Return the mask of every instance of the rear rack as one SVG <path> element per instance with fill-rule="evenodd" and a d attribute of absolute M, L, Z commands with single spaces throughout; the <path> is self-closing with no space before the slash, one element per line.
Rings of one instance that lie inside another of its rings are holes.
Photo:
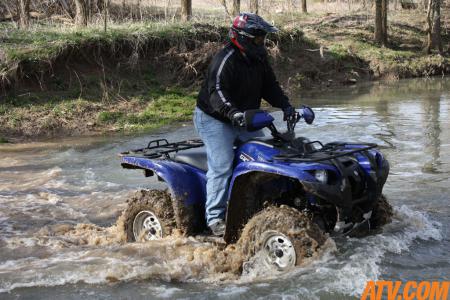
<path fill-rule="evenodd" d="M 352 154 L 369 150 L 377 147 L 379 145 L 372 143 L 364 143 L 360 144 L 352 143 L 331 143 L 324 145 L 319 141 L 315 141 L 307 143 L 303 144 L 303 149 L 294 151 L 290 153 L 284 153 L 273 156 L 273 160 L 289 161 L 298 162 L 318 162 L 335 159 L 336 158 L 346 156 Z M 319 144 L 322 148 L 315 150 L 307 151 L 308 145 L 312 145 L 315 144 Z"/>
<path fill-rule="evenodd" d="M 120 153 L 120 156 L 135 156 L 149 158 L 151 159 L 163 157 L 166 158 L 170 158 L 170 153 L 175 153 L 179 151 L 205 146 L 200 139 L 182 141 L 180 142 L 170 143 L 165 139 L 156 139 L 158 140 L 153 140 L 148 143 L 147 147 L 128 151 Z"/>

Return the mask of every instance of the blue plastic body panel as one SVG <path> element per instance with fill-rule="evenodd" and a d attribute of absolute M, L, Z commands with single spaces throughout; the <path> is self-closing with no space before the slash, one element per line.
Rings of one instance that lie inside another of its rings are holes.
<path fill-rule="evenodd" d="M 275 174 L 296 179 L 303 183 L 312 183 L 316 185 L 321 183 L 313 176 L 315 170 L 327 170 L 331 173 L 334 173 L 334 178 L 339 181 L 342 177 L 338 168 L 329 163 L 312 163 L 304 162 L 300 163 L 277 161 L 270 161 L 273 156 L 279 154 L 280 150 L 266 143 L 257 140 L 253 140 L 244 144 L 235 151 L 234 169 L 229 188 L 229 198 L 233 189 L 234 183 L 239 176 L 252 172 L 262 172 Z M 169 159 L 149 159 L 144 157 L 126 156 L 122 156 L 122 165 L 128 165 L 152 171 L 166 182 L 172 194 L 178 199 L 182 199 L 186 205 L 198 204 L 203 205 L 206 201 L 206 173 L 203 171 L 187 164 L 176 162 Z M 364 154 L 356 153 L 354 156 L 363 169 L 365 174 L 369 176 L 372 171 L 369 159 Z M 376 159 L 378 167 L 382 167 L 384 159 L 383 155 L 379 152 L 375 150 L 369 150 L 370 155 Z M 352 144 L 350 148 L 357 148 L 360 146 Z"/>
<path fill-rule="evenodd" d="M 301 182 L 318 182 L 311 172 L 307 171 L 322 170 L 328 170 L 337 174 L 338 174 L 338 170 L 334 166 L 329 165 L 314 163 L 273 163 L 254 161 L 249 161 L 247 162 L 242 162 L 238 164 L 233 173 L 232 179 L 230 184 L 229 195 L 231 195 L 232 188 L 237 178 L 242 175 L 246 174 L 250 172 L 260 172 L 269 173 L 292 178 L 297 179 Z"/>
<path fill-rule="evenodd" d="M 122 158 L 122 164 L 126 164 L 144 169 L 150 170 L 165 181 L 174 197 L 178 199 L 183 199 L 186 205 L 199 204 L 203 205 L 206 201 L 206 173 L 203 171 L 189 165 L 164 159 L 150 159 L 142 157 L 124 156 Z"/>
<path fill-rule="evenodd" d="M 238 164 L 241 162 L 252 161 L 268 162 L 273 156 L 279 154 L 281 151 L 267 144 L 256 140 L 252 140 L 242 145 L 239 149 L 237 149 L 235 158 L 235 162 Z"/>

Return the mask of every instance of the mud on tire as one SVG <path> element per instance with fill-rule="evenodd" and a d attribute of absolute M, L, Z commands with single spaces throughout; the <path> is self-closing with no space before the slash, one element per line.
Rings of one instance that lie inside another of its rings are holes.
<path fill-rule="evenodd" d="M 283 205 L 279 207 L 273 206 L 268 207 L 251 218 L 244 228 L 238 243 L 243 253 L 244 261 L 247 261 L 260 251 L 266 251 L 264 248 L 272 237 L 280 237 L 282 243 L 286 243 L 284 246 L 295 250 L 295 265 L 301 265 L 305 258 L 312 257 L 316 252 L 325 242 L 327 238 L 326 234 L 320 229 L 318 225 L 314 224 L 306 214 L 287 206 Z M 285 268 L 275 264 L 270 268 L 278 269 L 283 271 L 294 265 L 294 261 L 289 261 L 290 265 Z M 265 254 L 262 256 L 267 258 L 270 256 Z M 288 241 L 284 241 L 283 237 L 288 238 Z"/>
<path fill-rule="evenodd" d="M 372 228 L 380 228 L 380 227 L 389 223 L 392 221 L 393 209 L 392 207 L 388 202 L 385 196 L 383 195 L 382 194 L 373 208 L 372 213 L 372 215 L 370 219 L 370 223 Z"/>
<path fill-rule="evenodd" d="M 139 190 L 131 198 L 127 200 L 128 205 L 122 214 L 122 217 L 124 221 L 124 229 L 126 236 L 128 242 L 135 242 L 136 240 L 133 228 L 133 224 L 137 215 L 141 212 L 146 211 L 153 213 L 158 220 L 161 227 L 162 235 L 164 237 L 171 234 L 172 230 L 176 228 L 176 224 L 170 195 L 167 191 L 153 190 Z"/>

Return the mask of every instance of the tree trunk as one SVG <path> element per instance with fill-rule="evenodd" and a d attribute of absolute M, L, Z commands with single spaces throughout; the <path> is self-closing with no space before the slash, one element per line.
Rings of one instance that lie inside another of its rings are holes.
<path fill-rule="evenodd" d="M 388 8 L 389 0 L 376 0 L 375 5 L 375 29 L 374 38 L 376 42 L 383 46 L 387 46 L 387 35 L 388 37 L 387 30 L 387 12 Z"/>
<path fill-rule="evenodd" d="M 432 45 L 432 39 L 433 41 L 432 34 L 432 20 L 434 12 L 433 5 L 434 0 L 428 0 L 427 15 L 427 40 L 426 51 L 429 55 L 431 53 Z"/>
<path fill-rule="evenodd" d="M 87 9 L 89 13 L 88 16 L 88 20 L 91 20 L 92 16 L 92 15 L 97 14 L 104 13 L 104 9 L 106 0 L 85 0 L 85 1 L 87 5 Z"/>
<path fill-rule="evenodd" d="M 249 7 L 249 11 L 253 13 L 258 14 L 258 0 L 250 0 Z"/>
<path fill-rule="evenodd" d="M 76 9 L 75 24 L 79 26 L 87 26 L 88 20 L 87 5 L 86 0 L 75 0 Z"/>
<path fill-rule="evenodd" d="M 437 48 L 441 54 L 442 52 L 443 54 L 443 49 L 441 35 L 441 14 L 440 10 L 441 6 L 441 0 L 434 0 L 435 2 L 435 13 L 433 23 L 433 46 Z"/>
<path fill-rule="evenodd" d="M 426 52 L 430 55 L 432 48 L 438 48 L 439 52 L 442 53 L 443 49 L 441 35 L 440 12 L 440 0 L 429 0 L 428 6 L 427 17 L 427 26 L 428 24 L 427 33 L 428 38 L 427 41 Z"/>
<path fill-rule="evenodd" d="M 383 40 L 383 36 L 382 23 L 383 23 L 382 18 L 382 1 L 384 0 L 375 0 L 375 27 L 374 38 L 376 42 L 382 44 Z"/>
<path fill-rule="evenodd" d="M 104 17 L 104 32 L 108 31 L 107 30 L 108 15 L 109 11 L 109 0 L 105 0 L 103 3 L 104 5 L 103 9 Z"/>
<path fill-rule="evenodd" d="M 302 6 L 302 13 L 307 13 L 307 4 L 306 0 L 302 0 L 301 2 Z"/>
<path fill-rule="evenodd" d="M 233 0 L 233 11 L 232 9 L 233 16 L 238 16 L 240 12 L 240 0 Z"/>
<path fill-rule="evenodd" d="M 137 7 L 138 5 L 138 17 L 141 22 L 143 18 L 142 11 L 141 0 L 138 0 Z M 165 13 L 165 19 L 167 19 L 167 10 Z M 166 7 L 168 11 L 168 6 L 170 5 L 168 1 L 168 5 Z"/>
<path fill-rule="evenodd" d="M 192 15 L 192 0 L 181 0 L 181 15 L 182 21 L 188 21 L 191 19 Z"/>
<path fill-rule="evenodd" d="M 30 20 L 30 0 L 19 0 L 19 28 L 26 29 L 24 28 L 28 28 Z"/>
<path fill-rule="evenodd" d="M 121 12 L 122 22 L 126 17 L 126 0 L 122 0 Z"/>
<path fill-rule="evenodd" d="M 382 0 L 382 40 L 382 44 L 383 46 L 387 46 L 388 42 L 388 33 L 387 16 L 388 10 L 389 0 Z"/>

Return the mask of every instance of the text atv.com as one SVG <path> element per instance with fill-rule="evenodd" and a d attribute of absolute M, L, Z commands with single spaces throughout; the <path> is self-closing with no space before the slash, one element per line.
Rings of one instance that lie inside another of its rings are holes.
<path fill-rule="evenodd" d="M 396 281 L 368 281 L 361 298 L 361 300 L 379 300 L 383 299 L 392 300 L 448 300 L 448 292 L 450 284 L 450 281 L 437 282 L 425 281 L 410 281 L 406 282 Z"/>

